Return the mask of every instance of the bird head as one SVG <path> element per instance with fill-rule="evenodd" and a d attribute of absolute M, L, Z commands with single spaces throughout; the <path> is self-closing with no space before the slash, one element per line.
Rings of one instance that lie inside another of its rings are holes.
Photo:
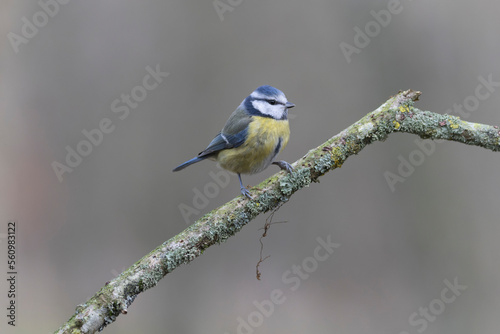
<path fill-rule="evenodd" d="M 286 120 L 288 117 L 288 109 L 294 107 L 295 105 L 289 102 L 283 92 L 269 85 L 264 85 L 259 87 L 254 91 L 242 102 L 242 106 L 246 109 L 249 114 L 257 116 L 270 117 L 279 120 Z"/>

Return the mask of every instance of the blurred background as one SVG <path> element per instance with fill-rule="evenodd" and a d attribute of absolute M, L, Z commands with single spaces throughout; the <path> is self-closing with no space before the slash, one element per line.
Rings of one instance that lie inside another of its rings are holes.
<path fill-rule="evenodd" d="M 373 110 L 398 91 L 409 88 L 423 91 L 418 108 L 455 115 L 463 104 L 462 120 L 499 124 L 500 84 L 485 86 L 481 80 L 500 82 L 498 1 L 352 1 L 181 1 L 2 1 L 0 5 L 0 211 L 1 271 L 6 274 L 6 236 L 8 219 L 17 220 L 18 274 L 17 327 L 6 326 L 7 282 L 0 279 L 1 331 L 12 333 L 50 333 L 71 317 L 77 304 L 83 303 L 109 280 L 206 213 L 240 194 L 236 175 L 196 210 L 193 201 L 195 194 L 213 181 L 210 172 L 220 172 L 213 162 L 202 162 L 174 175 L 171 169 L 204 149 L 239 103 L 259 85 L 270 84 L 282 90 L 297 107 L 291 110 L 291 140 L 280 158 L 292 162 Z M 168 275 L 154 288 L 139 296 L 126 314 L 104 330 L 108 333 L 412 333 L 498 333 L 500 300 L 500 247 L 498 153 L 453 142 L 436 143 L 433 152 L 423 154 L 416 136 L 393 133 L 384 143 L 374 143 L 316 184 L 295 194 L 273 219 L 288 223 L 273 225 L 264 241 L 264 255 L 271 255 L 261 266 L 261 281 L 254 276 L 260 250 L 259 237 L 267 215 L 259 217 L 225 243 L 209 248 L 200 258 Z M 318 237 L 328 239 L 341 245 L 322 263 L 313 259 Z M 402 161 L 411 159 L 418 165 L 391 188 L 386 179 L 387 171 L 396 174 Z M 273 290 L 282 291 L 282 303 L 265 312 L 256 307 L 269 300 Z M 255 185 L 278 170 L 272 167 L 257 175 L 243 177 L 246 185 Z M 294 265 L 309 269 L 308 277 L 293 273 Z M 87 156 L 69 157 L 71 166 L 65 161 L 70 150 L 79 150 Z M 85 133 L 93 133 L 95 145 L 87 145 Z M 188 216 L 181 214 L 181 207 L 193 208 Z"/>

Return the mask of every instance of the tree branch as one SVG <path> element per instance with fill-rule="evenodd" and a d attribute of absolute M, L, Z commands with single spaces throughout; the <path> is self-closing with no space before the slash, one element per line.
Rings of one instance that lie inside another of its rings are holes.
<path fill-rule="evenodd" d="M 426 139 L 444 139 L 482 147 L 494 151 L 500 150 L 500 133 L 498 127 L 462 121 L 459 117 L 438 114 L 414 108 L 413 103 L 418 100 L 421 92 L 409 90 L 396 94 L 374 111 L 316 148 L 311 150 L 303 157 L 293 164 L 295 170 L 291 175 L 281 171 L 250 190 L 255 200 L 251 201 L 240 196 L 207 214 L 185 230 L 159 246 L 103 287 L 91 299 L 77 307 L 75 313 L 56 333 L 94 333 L 115 321 L 120 314 L 126 314 L 129 306 L 140 293 L 155 286 L 164 276 L 183 264 L 189 263 L 202 254 L 205 249 L 217 243 L 225 241 L 258 215 L 273 209 L 289 200 L 290 196 L 300 189 L 307 186 L 329 171 L 341 167 L 348 157 L 358 153 L 367 145 L 377 141 L 384 141 L 392 132 L 405 132 L 414 134 Z"/>

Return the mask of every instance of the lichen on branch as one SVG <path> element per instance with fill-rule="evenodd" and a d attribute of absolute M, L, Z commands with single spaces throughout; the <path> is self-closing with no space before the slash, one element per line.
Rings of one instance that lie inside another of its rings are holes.
<path fill-rule="evenodd" d="M 140 293 L 155 286 L 164 276 L 183 264 L 189 263 L 202 254 L 204 250 L 213 245 L 225 241 L 258 215 L 269 211 L 287 202 L 292 194 L 307 186 L 329 171 L 342 166 L 346 159 L 352 155 L 357 154 L 366 146 L 376 141 L 384 141 L 392 132 L 404 132 L 414 134 L 426 139 L 444 139 L 482 147 L 494 151 L 500 150 L 500 133 L 497 126 L 466 122 L 455 116 L 443 115 L 417 109 L 414 104 L 422 93 L 408 89 L 400 92 L 388 100 L 378 108 L 324 143 L 313 149 L 293 164 L 294 172 L 290 174 L 281 171 L 267 179 L 252 189 L 251 193 L 255 200 L 251 200 L 240 196 L 208 213 L 182 232 L 160 245 L 113 280 L 107 283 L 90 299 L 76 308 L 75 314 L 54 333 L 93 333 L 114 322 L 120 314 L 126 314 L 130 305 Z"/>

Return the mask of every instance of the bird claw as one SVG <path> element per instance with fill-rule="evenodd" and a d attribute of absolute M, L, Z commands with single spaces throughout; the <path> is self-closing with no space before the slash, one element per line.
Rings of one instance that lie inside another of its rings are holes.
<path fill-rule="evenodd" d="M 285 170 L 289 173 L 292 173 L 294 169 L 293 168 L 288 162 L 281 160 L 279 161 L 275 161 L 271 163 L 274 164 L 280 167 L 281 170 Z"/>
<path fill-rule="evenodd" d="M 254 200 L 254 199 L 250 194 L 249 190 L 247 188 L 243 187 L 241 187 L 241 192 L 243 196 L 248 198 L 252 200 Z"/>

